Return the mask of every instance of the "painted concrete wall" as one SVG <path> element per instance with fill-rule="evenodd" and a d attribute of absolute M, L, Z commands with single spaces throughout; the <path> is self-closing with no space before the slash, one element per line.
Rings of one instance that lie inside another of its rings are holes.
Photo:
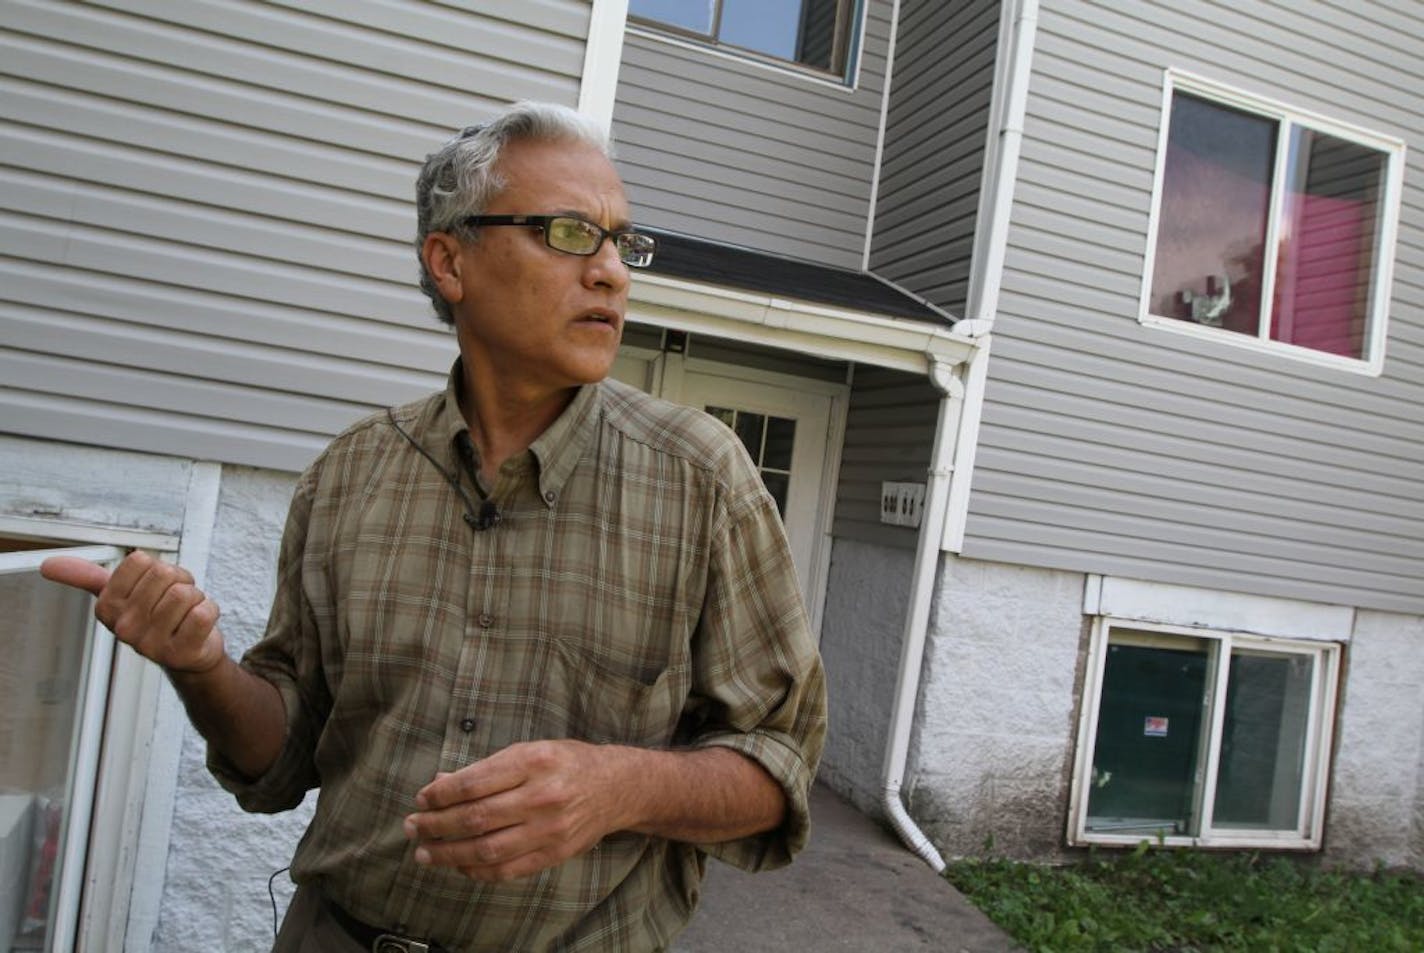
<path fill-rule="evenodd" d="M 1389 866 L 1403 865 L 1424 866 L 1424 845 L 1420 841 L 1424 785 L 1424 664 L 1424 618 L 1363 611 L 1356 614 L 1355 629 L 1345 660 L 1346 670 L 1326 831 L 1326 855 L 1340 861 L 1368 867 L 1378 860 Z"/>
<path fill-rule="evenodd" d="M 946 557 L 942 562 L 926 652 L 919 712 L 906 783 L 911 813 L 948 856 L 975 855 L 991 844 L 994 852 L 1010 856 L 1050 858 L 1061 852 L 1085 628 L 1083 613 L 1083 575 Z"/>
<path fill-rule="evenodd" d="M 204 767 L 205 745 L 191 726 L 185 724 L 163 896 L 152 948 L 155 953 L 183 953 L 201 949 L 217 953 L 254 953 L 271 949 L 273 911 L 266 884 L 274 872 L 286 867 L 315 802 L 312 795 L 298 810 L 275 816 L 245 814 Z M 224 469 L 205 589 L 223 610 L 220 623 L 230 656 L 238 656 L 263 633 L 274 587 L 277 550 L 295 475 L 230 465 Z M 286 874 L 279 875 L 274 884 L 279 914 L 284 912 L 292 890 Z"/>
<path fill-rule="evenodd" d="M 1072 764 L 1090 618 L 1083 613 L 1085 575 L 945 556 L 941 565 L 905 787 L 911 814 L 947 857 L 990 854 L 1045 860 L 1063 857 Z M 1347 645 L 1326 818 L 1324 861 L 1364 870 L 1379 864 L 1424 867 L 1424 800 L 1420 780 L 1424 775 L 1424 659 L 1424 617 L 1358 609 Z M 854 550 L 837 543 L 843 588 L 856 573 L 866 576 L 886 551 Z M 861 784 L 866 769 L 851 757 L 838 770 L 858 772 L 836 786 Z M 877 658 L 876 650 L 861 648 L 861 658 Z M 846 727 L 832 720 L 832 737 Z"/>
<path fill-rule="evenodd" d="M 818 778 L 868 813 L 878 814 L 883 767 L 914 555 L 907 549 L 848 539 L 836 539 L 832 550 L 821 636 L 821 650 L 826 671 L 829 708 L 829 729 Z"/>

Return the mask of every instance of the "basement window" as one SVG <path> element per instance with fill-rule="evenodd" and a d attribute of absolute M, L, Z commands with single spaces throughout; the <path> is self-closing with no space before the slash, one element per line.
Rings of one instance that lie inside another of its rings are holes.
<path fill-rule="evenodd" d="M 1261 637 L 1242 633 L 1140 624 L 1102 618 L 1095 629 L 1079 733 L 1069 842 L 1131 845 L 1146 840 L 1184 846 L 1319 849 L 1323 824 L 1325 781 L 1340 652 L 1338 644 Z"/>

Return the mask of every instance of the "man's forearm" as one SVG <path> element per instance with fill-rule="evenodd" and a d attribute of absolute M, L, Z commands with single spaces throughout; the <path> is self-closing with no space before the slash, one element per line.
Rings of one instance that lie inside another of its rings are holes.
<path fill-rule="evenodd" d="M 627 793 L 629 815 L 621 828 L 673 840 L 703 844 L 727 841 L 774 829 L 784 821 L 787 810 L 786 796 L 777 781 L 754 760 L 730 748 L 715 746 L 701 749 L 668 751 L 631 748 L 615 749 L 626 779 L 621 789 Z"/>
<path fill-rule="evenodd" d="M 228 656 L 207 672 L 196 673 L 168 670 L 167 674 L 183 702 L 191 721 L 202 736 L 247 778 L 254 779 L 265 773 L 277 759 L 285 737 L 285 707 L 280 693 L 269 681 L 246 670 Z"/>

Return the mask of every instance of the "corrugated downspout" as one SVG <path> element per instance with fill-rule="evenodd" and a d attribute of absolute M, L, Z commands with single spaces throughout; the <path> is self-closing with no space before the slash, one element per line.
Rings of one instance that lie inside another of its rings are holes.
<path fill-rule="evenodd" d="M 939 873 L 945 869 L 945 862 L 905 809 L 900 796 L 919 691 L 921 669 L 951 481 L 957 423 L 965 392 L 951 365 L 931 359 L 930 381 L 941 393 L 935 437 L 928 474 L 925 503 L 915 559 L 884 770 L 883 807 L 890 822 L 905 844 Z"/>

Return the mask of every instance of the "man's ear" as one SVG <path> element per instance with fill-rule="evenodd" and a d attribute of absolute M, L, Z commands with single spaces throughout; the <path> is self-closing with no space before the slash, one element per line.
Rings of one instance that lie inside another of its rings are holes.
<path fill-rule="evenodd" d="M 463 299 L 463 286 L 461 282 L 461 271 L 460 242 L 448 232 L 431 232 L 425 237 L 421 250 L 422 260 L 438 291 L 449 304 L 457 303 Z"/>

